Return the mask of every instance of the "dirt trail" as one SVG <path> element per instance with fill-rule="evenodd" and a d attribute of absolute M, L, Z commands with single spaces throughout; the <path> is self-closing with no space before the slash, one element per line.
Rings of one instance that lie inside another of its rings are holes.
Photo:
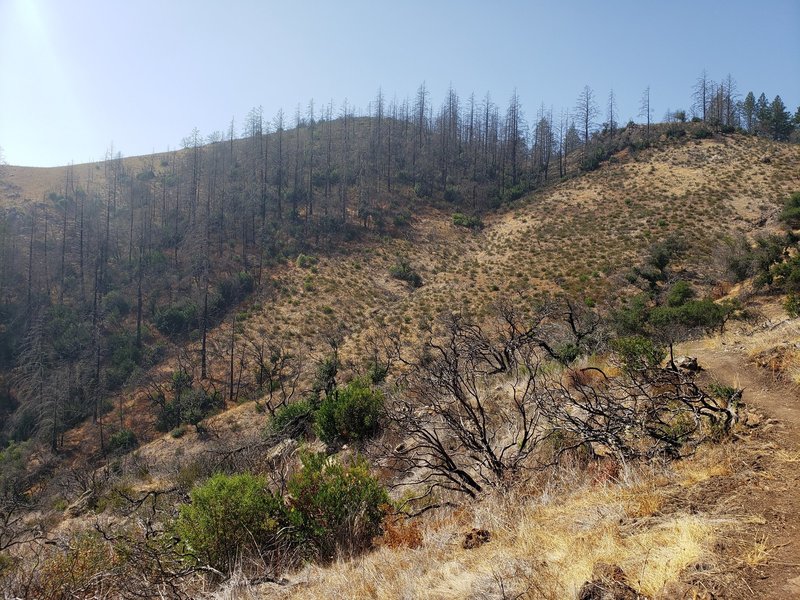
<path fill-rule="evenodd" d="M 744 389 L 743 400 L 750 410 L 764 416 L 762 425 L 766 442 L 756 458 L 757 468 L 763 468 L 755 483 L 740 492 L 741 506 L 747 513 L 763 517 L 763 522 L 748 529 L 747 536 L 752 540 L 763 542 L 764 553 L 763 562 L 754 569 L 755 577 L 744 577 L 749 581 L 743 582 L 754 598 L 800 598 L 800 393 L 796 388 L 780 381 L 764 369 L 748 360 L 744 345 L 747 339 L 725 343 L 721 342 L 710 347 L 708 342 L 688 343 L 682 350 L 687 354 L 697 356 L 708 377 Z"/>

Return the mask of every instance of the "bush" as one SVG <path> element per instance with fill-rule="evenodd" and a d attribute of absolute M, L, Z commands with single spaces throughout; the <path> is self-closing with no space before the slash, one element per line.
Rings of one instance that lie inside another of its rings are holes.
<path fill-rule="evenodd" d="M 173 372 L 171 385 L 173 394 L 173 400 L 168 401 L 162 396 L 156 399 L 160 410 L 157 416 L 156 428 L 161 431 L 170 431 L 184 424 L 190 424 L 197 427 L 203 419 L 224 406 L 224 401 L 219 392 L 210 393 L 202 388 L 194 389 L 191 375 L 183 370 Z"/>
<path fill-rule="evenodd" d="M 197 306 L 191 302 L 185 301 L 176 303 L 170 306 L 159 309 L 156 313 L 154 321 L 156 326 L 161 333 L 172 336 L 184 334 L 198 327 L 198 313 Z"/>
<path fill-rule="evenodd" d="M 657 345 L 651 340 L 643 336 L 637 335 L 632 336 L 622 337 L 616 339 L 611 342 L 611 346 L 621 363 L 624 369 L 628 371 L 635 371 L 655 367 L 659 365 L 665 356 L 665 350 Z"/>
<path fill-rule="evenodd" d="M 800 316 L 800 295 L 793 293 L 789 293 L 784 303 L 784 307 L 788 315 L 792 317 L 796 317 Z"/>
<path fill-rule="evenodd" d="M 102 304 L 105 311 L 117 318 L 119 318 L 127 316 L 131 308 L 130 303 L 126 297 L 120 292 L 116 290 L 111 290 L 103 299 Z"/>
<path fill-rule="evenodd" d="M 666 130 L 666 136 L 672 139 L 684 137 L 686 135 L 686 131 L 684 127 L 677 125 L 670 125 Z"/>
<path fill-rule="evenodd" d="M 392 277 L 398 279 L 408 282 L 412 287 L 417 288 L 422 286 L 423 281 L 420 275 L 410 264 L 405 258 L 399 258 L 397 263 L 393 265 L 389 268 L 389 272 Z"/>
<path fill-rule="evenodd" d="M 800 228 L 800 192 L 795 192 L 785 201 L 783 209 L 779 216 L 780 220 L 786 224 L 788 228 L 795 229 Z"/>
<path fill-rule="evenodd" d="M 556 348 L 556 356 L 558 361 L 565 365 L 568 365 L 578 358 L 580 354 L 580 348 L 575 344 L 570 342 L 562 345 Z"/>
<path fill-rule="evenodd" d="M 580 163 L 581 170 L 586 171 L 592 171 L 597 169 L 605 158 L 607 153 L 605 148 L 601 146 L 598 146 L 593 149 L 586 151 Z"/>
<path fill-rule="evenodd" d="M 338 373 L 339 361 L 336 354 L 331 354 L 317 364 L 314 380 L 312 383 L 312 397 L 311 404 L 314 409 L 318 408 L 319 398 L 323 391 L 327 396 L 332 393 L 336 386 L 336 377 Z"/>
<path fill-rule="evenodd" d="M 680 280 L 673 284 L 668 293 L 666 299 L 666 304 L 671 307 L 676 307 L 684 305 L 689 300 L 694 297 L 695 293 L 688 282 Z"/>
<path fill-rule="evenodd" d="M 210 306 L 213 312 L 221 312 L 236 303 L 242 300 L 253 291 L 255 285 L 255 281 L 252 274 L 242 271 L 220 281 L 217 287 L 217 294 Z"/>
<path fill-rule="evenodd" d="M 193 425 L 197 427 L 202 420 L 225 405 L 220 394 L 216 392 L 209 394 L 206 390 L 202 389 L 192 389 L 183 393 L 178 400 L 179 406 L 178 405 L 180 422 Z"/>
<path fill-rule="evenodd" d="M 363 440 L 375 434 L 379 427 L 379 418 L 383 408 L 384 401 L 383 394 L 378 390 L 374 390 L 364 379 L 355 379 L 343 388 L 336 389 L 323 400 L 316 414 L 317 432 L 321 440 L 329 444 Z"/>
<path fill-rule="evenodd" d="M 125 453 L 135 448 L 138 442 L 134 432 L 128 429 L 122 429 L 115 433 L 109 438 L 108 447 L 108 451 L 111 453 Z"/>
<path fill-rule="evenodd" d="M 333 559 L 337 550 L 351 553 L 370 547 L 373 538 L 379 534 L 384 513 L 381 507 L 388 504 L 389 498 L 384 488 L 370 475 L 365 461 L 356 459 L 350 465 L 345 466 L 324 454 L 310 454 L 302 458 L 303 468 L 288 482 L 288 492 L 291 499 L 290 520 L 297 529 L 298 537 L 311 547 L 317 556 L 325 560 Z"/>
<path fill-rule="evenodd" d="M 469 216 L 459 212 L 453 214 L 453 225 L 473 229 L 479 229 L 483 227 L 483 222 L 479 216 Z"/>
<path fill-rule="evenodd" d="M 176 533 L 186 545 L 188 553 L 194 556 L 196 562 L 209 565 L 223 572 L 231 572 L 242 555 L 261 555 L 266 550 L 273 550 L 280 543 L 279 534 L 286 520 L 283 501 L 268 490 L 264 479 L 248 474 L 227 475 L 217 474 L 191 492 L 191 504 L 182 505 L 175 526 Z"/>
<path fill-rule="evenodd" d="M 108 352 L 110 356 L 110 364 L 106 371 L 106 385 L 109 390 L 116 390 L 126 383 L 130 376 L 135 370 L 141 359 L 141 353 L 140 349 L 136 347 L 135 336 L 124 333 L 112 334 L 108 339 Z"/>
<path fill-rule="evenodd" d="M 429 198 L 432 194 L 432 187 L 427 181 L 421 181 L 415 184 L 414 189 L 415 195 L 419 198 Z"/>
<path fill-rule="evenodd" d="M 460 203 L 463 199 L 462 195 L 458 187 L 451 185 L 447 185 L 444 194 L 444 200 L 451 203 Z"/>
<path fill-rule="evenodd" d="M 315 257 L 303 254 L 299 254 L 296 260 L 296 267 L 306 269 L 314 265 L 318 262 Z"/>
<path fill-rule="evenodd" d="M 303 399 L 279 408 L 275 413 L 269 425 L 269 431 L 276 434 L 285 435 L 294 438 L 300 437 L 308 430 L 310 425 L 314 422 L 314 412 L 312 406 L 307 400 Z"/>

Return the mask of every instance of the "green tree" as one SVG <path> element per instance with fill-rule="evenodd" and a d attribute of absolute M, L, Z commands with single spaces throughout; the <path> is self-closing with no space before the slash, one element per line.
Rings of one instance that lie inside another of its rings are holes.
<path fill-rule="evenodd" d="M 770 130 L 773 140 L 787 141 L 794 128 L 792 121 L 792 117 L 788 111 L 779 95 L 777 95 L 770 106 Z"/>
<path fill-rule="evenodd" d="M 769 103 L 764 93 L 762 91 L 756 102 L 755 115 L 756 121 L 755 132 L 760 135 L 769 135 L 771 119 L 771 112 Z"/>
<path fill-rule="evenodd" d="M 752 133 L 755 125 L 756 111 L 756 100 L 752 91 L 750 91 L 742 103 L 742 114 L 744 118 L 744 122 L 745 128 L 748 133 Z"/>

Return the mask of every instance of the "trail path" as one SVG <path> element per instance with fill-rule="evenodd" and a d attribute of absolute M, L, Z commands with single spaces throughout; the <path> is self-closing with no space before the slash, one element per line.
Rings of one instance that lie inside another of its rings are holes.
<path fill-rule="evenodd" d="M 780 381 L 764 369 L 748 360 L 745 345 L 749 342 L 745 335 L 726 344 L 721 342 L 710 347 L 707 341 L 684 345 L 682 351 L 698 358 L 707 375 L 727 384 L 734 384 L 744 390 L 743 400 L 747 406 L 764 416 L 769 443 L 764 446 L 763 455 L 756 456 L 757 465 L 763 468 L 757 483 L 742 490 L 738 497 L 747 512 L 763 517 L 764 522 L 752 528 L 755 539 L 764 541 L 767 561 L 756 569 L 757 578 L 744 582 L 754 598 L 800 598 L 800 393 L 797 388 Z M 790 326 L 786 332 L 787 340 L 796 336 L 796 324 L 784 322 Z"/>

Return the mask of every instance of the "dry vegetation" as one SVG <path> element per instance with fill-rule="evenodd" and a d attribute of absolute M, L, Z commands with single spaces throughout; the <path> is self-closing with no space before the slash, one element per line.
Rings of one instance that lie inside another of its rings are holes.
<path fill-rule="evenodd" d="M 307 261 L 288 261 L 272 268 L 261 289 L 241 306 L 236 316 L 235 357 L 243 389 L 255 376 L 253 359 L 242 351 L 251 341 L 267 341 L 290 349 L 302 362 L 301 388 L 309 385 L 315 364 L 326 356 L 332 331 L 341 336 L 340 350 L 345 376 L 363 372 L 366 351 L 389 332 L 399 332 L 410 347 L 442 311 L 462 311 L 481 317 L 500 299 L 526 301 L 545 292 L 564 291 L 591 304 L 614 301 L 628 285 L 623 275 L 650 244 L 678 231 L 693 247 L 681 270 L 706 287 L 717 278 L 714 254 L 724 236 L 772 231 L 777 206 L 787 194 L 800 188 L 800 147 L 730 135 L 615 156 L 600 169 L 526 197 L 485 217 L 483 230 L 469 230 L 453 225 L 451 210 L 416 204 L 410 227 L 401 235 L 345 245 Z M 374 551 L 357 557 L 342 556 L 328 566 L 310 564 L 275 584 L 234 576 L 215 591 L 198 582 L 191 593 L 222 598 L 575 598 L 587 582 L 604 579 L 648 598 L 752 598 L 755 579 L 774 562 L 779 550 L 767 527 L 769 516 L 747 500 L 748 489 L 759 489 L 798 464 L 798 446 L 774 440 L 775 424 L 753 409 L 754 418 L 741 420 L 729 442 L 701 446 L 697 454 L 678 463 L 621 464 L 604 458 L 587 463 L 581 456 L 506 491 L 485 493 L 476 503 L 432 512 L 413 522 L 396 521 Z M 248 440 L 260 439 L 268 421 L 261 398 L 241 396 L 222 413 L 207 420 L 205 430 L 162 435 L 156 433 L 144 384 L 125 389 L 104 419 L 132 430 L 146 443 L 116 466 L 125 473 L 104 489 L 101 508 L 112 522 L 127 523 L 125 499 L 179 485 L 183 494 Z M 688 349 L 699 356 L 731 348 L 742 360 L 710 373 L 739 388 L 737 369 L 746 363 L 769 374 L 782 391 L 800 383 L 798 321 L 779 318 L 769 307 L 762 312 L 774 322 L 758 331 L 736 330 Z M 63 178 L 57 170 L 8 169 L 15 189 L 2 202 L 11 204 L 43 196 Z M 209 332 L 211 382 L 224 389 L 229 361 L 230 321 Z M 96 429 L 89 422 L 68 432 L 62 446 L 75 468 L 97 449 Z M 199 339 L 169 349 L 166 361 L 148 378 L 161 381 L 180 364 L 196 372 Z M 257 448 L 270 456 L 258 468 L 288 471 L 297 461 L 297 448 L 291 444 L 277 449 Z M 389 274 L 400 256 L 420 274 L 424 285 L 415 288 Z M 63 541 L 96 518 L 82 512 L 56 526 Z M 52 524 L 81 488 L 77 483 L 45 517 Z M 488 541 L 468 550 L 463 536 L 473 530 L 487 531 Z M 756 588 L 772 595 L 778 588 Z"/>

